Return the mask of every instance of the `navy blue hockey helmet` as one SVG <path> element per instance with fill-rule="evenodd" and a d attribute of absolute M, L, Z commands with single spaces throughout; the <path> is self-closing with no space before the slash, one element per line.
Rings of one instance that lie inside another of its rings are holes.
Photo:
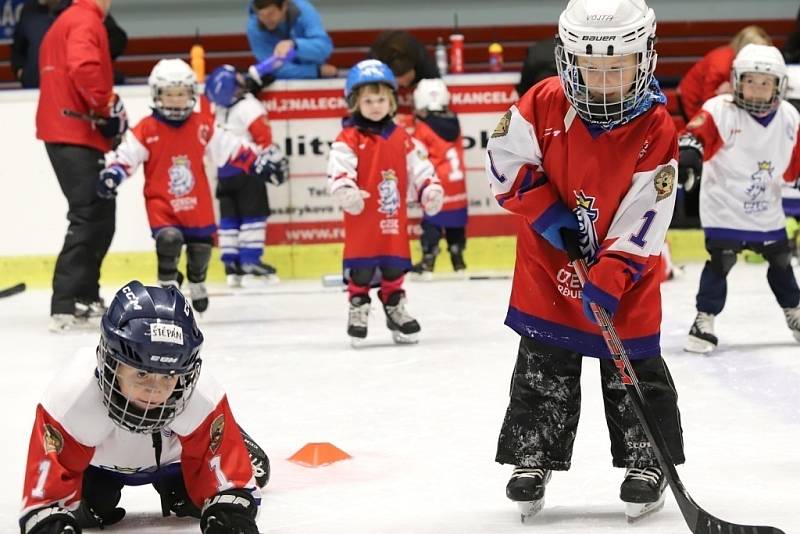
<path fill-rule="evenodd" d="M 242 84 L 239 83 L 237 72 L 234 66 L 225 64 L 213 70 L 206 80 L 205 85 L 205 94 L 210 101 L 219 106 L 229 108 L 241 98 L 243 91 Z"/>
<path fill-rule="evenodd" d="M 376 59 L 368 59 L 360 62 L 350 69 L 347 76 L 344 93 L 348 106 L 351 107 L 355 105 L 355 92 L 359 87 L 370 84 L 383 84 L 389 86 L 393 91 L 397 91 L 398 85 L 395 77 L 388 65 Z"/>
<path fill-rule="evenodd" d="M 101 321 L 101 337 L 97 352 L 98 362 L 97 377 L 109 415 L 116 424 L 132 432 L 153 433 L 164 427 L 182 412 L 194 389 L 201 366 L 199 355 L 203 342 L 203 336 L 196 324 L 191 306 L 180 292 L 174 287 L 165 288 L 144 286 L 140 281 L 131 281 L 118 291 Z M 126 396 L 120 383 L 121 369 L 135 380 L 155 380 L 161 378 L 173 388 L 165 402 L 142 404 L 142 399 L 132 399 Z"/>

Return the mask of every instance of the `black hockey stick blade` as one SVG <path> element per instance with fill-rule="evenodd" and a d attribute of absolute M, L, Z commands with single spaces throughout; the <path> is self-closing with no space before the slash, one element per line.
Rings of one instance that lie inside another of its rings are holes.
<path fill-rule="evenodd" d="M 640 387 L 637 377 L 624 347 L 608 314 L 603 308 L 593 305 L 592 309 L 607 345 L 614 359 L 635 412 L 646 434 L 678 504 L 685 521 L 693 534 L 786 534 L 779 529 L 769 526 L 742 525 L 728 522 L 711 515 L 694 502 L 681 481 L 658 422 L 654 418 Z M 588 278 L 588 268 L 579 244 L 579 235 L 577 231 L 564 229 L 560 232 L 569 256 L 582 287 Z"/>
<path fill-rule="evenodd" d="M 9 297 L 23 292 L 26 288 L 26 283 L 19 283 L 15 285 L 5 289 L 0 290 L 0 298 Z"/>

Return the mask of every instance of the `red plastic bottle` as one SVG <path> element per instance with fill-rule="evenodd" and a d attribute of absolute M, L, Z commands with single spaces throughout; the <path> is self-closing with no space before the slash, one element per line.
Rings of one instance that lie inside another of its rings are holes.
<path fill-rule="evenodd" d="M 451 34 L 449 38 L 451 46 L 450 49 L 450 72 L 456 74 L 464 72 L 464 34 Z"/>

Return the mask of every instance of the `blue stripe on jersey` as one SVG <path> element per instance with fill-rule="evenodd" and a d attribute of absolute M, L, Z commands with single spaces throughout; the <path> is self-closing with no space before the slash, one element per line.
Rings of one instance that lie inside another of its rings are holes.
<path fill-rule="evenodd" d="M 434 225 L 447 228 L 461 228 L 467 225 L 468 216 L 467 207 L 453 210 L 444 210 L 433 216 L 423 215 L 423 221 L 427 222 Z"/>
<path fill-rule="evenodd" d="M 782 228 L 771 231 L 740 230 L 721 228 L 704 228 L 705 238 L 709 239 L 728 240 L 751 243 L 763 243 L 773 241 L 787 240 L 786 228 Z"/>
<path fill-rule="evenodd" d="M 156 471 L 155 467 L 133 473 L 122 473 L 109 468 L 91 465 L 87 468 L 102 471 L 104 477 L 107 477 L 117 481 L 127 486 L 137 486 L 150 484 L 164 477 L 170 476 L 176 476 L 181 474 L 181 465 L 179 461 L 168 465 L 163 465 Z"/>
<path fill-rule="evenodd" d="M 599 330 L 597 334 L 592 334 L 526 314 L 510 306 L 504 323 L 521 336 L 532 338 L 547 344 L 573 351 L 586 356 L 610 359 L 611 355 Z M 660 347 L 660 333 L 649 336 L 623 340 L 623 344 L 630 359 L 643 359 L 660 356 L 661 352 Z"/>
<path fill-rule="evenodd" d="M 373 257 L 343 259 L 343 265 L 344 269 L 368 269 L 378 267 L 387 267 L 403 269 L 407 271 L 411 269 L 412 264 L 409 258 L 393 256 L 375 256 Z"/>
<path fill-rule="evenodd" d="M 155 238 L 157 232 L 163 228 L 170 227 L 176 228 L 181 231 L 184 237 L 211 237 L 217 230 L 216 224 L 212 224 L 204 227 L 188 227 L 172 225 L 157 227 L 151 227 L 152 236 Z"/>
<path fill-rule="evenodd" d="M 786 216 L 791 216 L 796 217 L 800 216 L 800 198 L 783 198 L 782 201 L 783 209 Z"/>

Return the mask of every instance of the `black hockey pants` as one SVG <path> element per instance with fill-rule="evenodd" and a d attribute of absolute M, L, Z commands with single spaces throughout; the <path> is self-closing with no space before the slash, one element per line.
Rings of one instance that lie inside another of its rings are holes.
<path fill-rule="evenodd" d="M 68 203 L 67 217 L 69 224 L 62 249 L 58 256 L 55 267 L 52 286 L 51 314 L 73 314 L 75 300 L 94 301 L 99 300 L 99 281 L 101 265 L 111 243 L 115 229 L 115 199 L 102 199 L 97 196 L 96 189 L 99 173 L 104 167 L 103 153 L 92 148 L 67 144 L 45 143 L 46 150 L 62 191 Z"/>
<path fill-rule="evenodd" d="M 800 290 L 791 263 L 791 248 L 787 239 L 767 244 L 707 239 L 705 245 L 711 257 L 706 263 L 702 272 L 696 300 L 697 311 L 717 315 L 722 312 L 727 298 L 727 276 L 737 261 L 737 254 L 743 250 L 752 250 L 764 256 L 768 263 L 767 277 L 768 283 L 779 305 L 783 308 L 793 308 L 800 304 Z"/>
<path fill-rule="evenodd" d="M 581 399 L 580 380 L 583 357 L 579 354 L 522 336 L 510 390 L 510 401 L 500 433 L 496 458 L 498 463 L 527 467 L 540 467 L 553 470 L 569 470 L 579 417 Z M 632 406 L 612 359 L 600 359 L 602 393 L 614 467 L 641 467 L 657 465 L 656 457 Z M 666 365 L 661 357 L 631 361 L 649 405 L 653 412 L 675 462 L 684 463 L 682 431 L 677 403 L 677 393 Z"/>

